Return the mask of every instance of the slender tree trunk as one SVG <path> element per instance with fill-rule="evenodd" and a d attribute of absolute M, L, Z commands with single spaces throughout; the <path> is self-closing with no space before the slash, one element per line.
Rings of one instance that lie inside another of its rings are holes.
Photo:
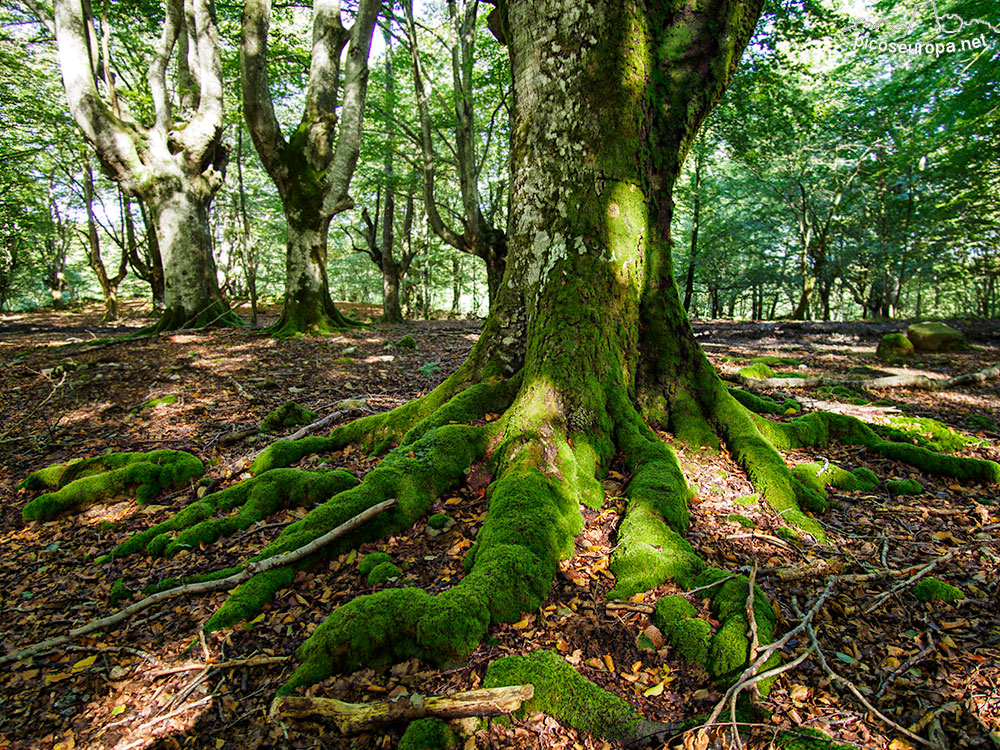
<path fill-rule="evenodd" d="M 237 161 L 239 216 L 239 241 L 240 255 L 251 303 L 251 325 L 256 326 L 258 309 L 257 278 L 257 263 L 256 250 L 254 246 L 247 207 L 245 186 L 243 172 L 243 129 L 241 125 L 237 130 Z"/>
<path fill-rule="evenodd" d="M 461 264 L 457 258 L 452 258 L 452 302 L 450 314 L 453 318 L 458 317 L 460 311 L 461 289 L 462 291 L 461 276 Z"/>
<path fill-rule="evenodd" d="M 101 249 L 97 223 L 93 208 L 94 194 L 94 183 L 92 170 L 88 161 L 84 169 L 83 180 L 83 195 L 87 217 L 87 227 L 88 263 L 95 274 L 101 287 L 105 309 L 103 320 L 107 322 L 118 321 L 119 313 L 117 295 L 117 287 L 122 278 L 117 277 L 113 278 L 108 276 L 101 254 Z"/>

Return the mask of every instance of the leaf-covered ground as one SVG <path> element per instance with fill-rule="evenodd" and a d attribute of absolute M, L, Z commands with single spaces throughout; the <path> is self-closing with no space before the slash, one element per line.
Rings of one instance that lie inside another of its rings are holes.
<path fill-rule="evenodd" d="M 333 338 L 270 339 L 250 330 L 185 333 L 95 347 L 92 340 L 105 335 L 97 307 L 75 312 L 0 316 L 0 596 L 0 649 L 8 653 L 109 613 L 110 585 L 121 576 L 135 590 L 171 576 L 227 567 L 258 551 L 302 511 L 286 511 L 229 540 L 181 553 L 171 561 L 136 556 L 101 569 L 90 562 L 130 534 L 164 519 L 192 498 L 190 489 L 161 496 L 143 508 L 126 498 L 46 523 L 23 524 L 20 511 L 30 496 L 14 491 L 18 480 L 43 465 L 113 450 L 185 449 L 207 461 L 207 476 L 223 485 L 239 479 L 248 457 L 272 440 L 252 434 L 266 414 L 290 399 L 325 416 L 346 399 L 362 399 L 371 410 L 386 410 L 430 389 L 463 360 L 479 333 L 473 322 L 441 321 L 364 329 Z M 959 605 L 923 604 L 905 587 L 872 609 L 878 596 L 906 578 L 879 576 L 841 581 L 817 619 L 819 642 L 832 667 L 848 678 L 890 719 L 952 749 L 1000 746 L 1000 613 L 997 577 L 1000 488 L 924 475 L 860 449 L 833 446 L 821 457 L 846 468 L 871 467 L 881 479 L 917 478 L 924 492 L 892 499 L 884 490 L 831 495 L 840 504 L 823 517 L 829 544 L 805 546 L 776 537 L 781 520 L 746 502 L 753 489 L 727 456 L 680 449 L 688 478 L 697 491 L 689 537 L 703 557 L 721 568 L 757 570 L 757 580 L 778 606 L 785 625 L 825 587 L 825 575 L 908 569 L 954 553 L 932 573 L 967 594 Z M 432 591 L 451 586 L 486 511 L 487 472 L 472 471 L 468 485 L 441 498 L 431 511 L 451 514 L 456 524 L 434 537 L 422 521 L 409 531 L 305 573 L 250 625 L 199 641 L 198 631 L 225 594 L 182 600 L 146 611 L 119 628 L 0 671 L 0 748 L 391 748 L 399 731 L 385 730 L 345 740 L 328 724 L 300 721 L 279 725 L 266 718 L 270 700 L 294 664 L 288 657 L 336 605 L 371 590 L 356 568 L 360 554 L 387 551 L 405 573 L 389 586 L 417 584 Z M 675 588 L 669 584 L 626 606 L 609 607 L 604 596 L 613 583 L 607 564 L 628 478 L 619 464 L 606 478 L 607 501 L 601 512 L 588 512 L 575 559 L 564 562 L 547 604 L 518 623 L 495 629 L 466 665 L 442 672 L 414 662 L 329 679 L 311 692 L 352 701 L 373 701 L 412 692 L 439 694 L 477 687 L 488 663 L 499 656 L 542 648 L 559 651 L 587 677 L 620 695 L 651 719 L 672 723 L 709 713 L 721 696 L 699 669 L 687 665 L 667 648 L 649 649 L 649 604 Z M 775 370 L 820 373 L 892 372 L 872 356 L 881 333 L 906 329 L 902 324 L 789 324 L 712 323 L 695 325 L 700 340 L 720 370 L 732 372 L 761 354 L 795 359 Z M 746 729 L 748 746 L 764 748 L 782 728 L 814 727 L 861 748 L 910 747 L 811 660 L 782 676 L 763 705 L 771 714 Z M 964 455 L 1000 459 L 1000 386 L 995 382 L 954 391 L 812 392 L 794 395 L 880 424 L 902 415 L 936 418 L 970 438 L 956 448 Z M 536 714 L 507 726 L 496 722 L 474 734 L 475 748 L 606 748 L 614 746 Z M 973 371 L 1000 361 L 1000 326 L 980 321 L 962 326 L 977 348 L 967 354 L 926 356 L 909 367 L 939 377 Z M 362 475 L 375 463 L 357 450 L 306 458 L 303 463 L 342 466 Z M 803 638 L 788 645 L 786 660 L 809 645 Z M 133 305 L 127 326 L 148 322 Z M 791 453 L 789 463 L 816 460 L 815 454 Z M 417 348 L 391 345 L 409 334 Z"/>

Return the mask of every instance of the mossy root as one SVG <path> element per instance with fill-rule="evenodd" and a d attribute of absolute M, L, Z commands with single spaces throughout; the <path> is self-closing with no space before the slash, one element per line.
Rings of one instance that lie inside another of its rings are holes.
<path fill-rule="evenodd" d="M 484 453 L 486 432 L 483 428 L 460 425 L 445 425 L 429 432 L 413 444 L 395 449 L 355 487 L 339 493 L 314 509 L 303 519 L 287 527 L 277 539 L 253 559 L 261 559 L 299 548 L 368 508 L 390 497 L 398 498 L 398 504 L 353 533 L 324 548 L 317 558 L 308 558 L 297 565 L 302 568 L 363 543 L 406 529 L 422 516 L 440 493 L 460 482 L 469 468 Z M 287 586 L 294 574 L 279 568 L 250 579 L 235 590 L 205 626 L 209 630 L 225 628 L 253 617 L 280 587 Z"/>
<path fill-rule="evenodd" d="M 55 489 L 30 501 L 22 511 L 23 520 L 28 521 L 51 519 L 63 512 L 99 501 L 134 493 L 140 504 L 145 504 L 163 490 L 180 486 L 203 473 L 204 468 L 199 458 L 185 452 L 170 450 L 161 450 L 147 453 L 111 453 L 89 459 L 43 469 L 30 475 L 20 485 L 32 490 L 47 487 Z"/>
<path fill-rule="evenodd" d="M 469 573 L 454 587 L 434 597 L 417 588 L 388 589 L 355 599 L 334 612 L 298 650 L 301 666 L 281 690 L 286 692 L 317 681 L 335 672 L 352 670 L 364 664 L 392 662 L 416 656 L 430 663 L 446 664 L 465 659 L 481 641 L 491 623 L 511 622 L 539 606 L 547 596 L 560 559 L 572 554 L 575 535 L 582 529 L 580 475 L 577 455 L 566 441 L 552 437 L 553 454 L 534 440 L 518 450 L 490 489 L 489 513 L 467 558 Z M 550 466 L 553 459 L 559 470 L 542 473 L 538 466 Z"/>
<path fill-rule="evenodd" d="M 193 502 L 169 519 L 139 533 L 128 539 L 113 550 L 110 557 L 121 557 L 143 551 L 149 554 L 171 557 L 181 550 L 203 543 L 211 543 L 248 527 L 283 508 L 312 506 L 360 484 L 355 476 L 344 469 L 325 471 L 286 469 L 275 469 L 221 491 L 207 495 Z M 236 508 L 240 508 L 236 514 L 215 518 Z"/>

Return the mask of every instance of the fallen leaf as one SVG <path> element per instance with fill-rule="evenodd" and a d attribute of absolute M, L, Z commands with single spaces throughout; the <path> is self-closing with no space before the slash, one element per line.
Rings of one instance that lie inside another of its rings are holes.
<path fill-rule="evenodd" d="M 663 693 L 665 685 L 664 681 L 661 681 L 649 688 L 644 691 L 643 694 L 644 697 L 655 697 L 660 695 Z"/>

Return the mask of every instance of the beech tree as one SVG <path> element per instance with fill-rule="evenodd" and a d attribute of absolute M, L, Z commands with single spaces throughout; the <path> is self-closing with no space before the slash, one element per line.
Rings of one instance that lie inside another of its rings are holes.
<path fill-rule="evenodd" d="M 281 335 L 307 331 L 324 332 L 352 325 L 335 307 L 330 296 L 327 269 L 327 239 L 331 217 L 354 206 L 348 192 L 360 151 L 363 113 L 367 90 L 369 49 L 381 0 L 360 0 L 353 26 L 344 27 L 340 0 L 317 0 L 313 1 L 312 53 L 301 121 L 288 139 L 284 136 L 274 110 L 267 75 L 268 38 L 271 12 L 271 0 L 250 0 L 245 4 L 241 52 L 243 111 L 255 146 L 280 195 L 287 225 L 285 300 L 282 315 L 272 330 Z M 346 62 L 341 72 L 341 59 L 346 46 Z"/>
<path fill-rule="evenodd" d="M 208 206 L 223 180 L 228 151 L 223 142 L 223 92 L 215 11 L 213 0 L 165 0 L 163 28 L 146 73 L 153 108 L 148 122 L 140 113 L 133 113 L 126 98 L 118 96 L 116 76 L 111 64 L 106 17 L 102 42 L 98 44 L 91 4 L 82 0 L 55 0 L 54 22 L 29 0 L 36 13 L 55 34 L 64 87 L 72 116 L 109 177 L 129 195 L 141 199 L 151 213 L 164 268 L 165 309 L 155 327 L 162 330 L 239 322 L 219 293 L 208 230 Z M 173 63 L 176 73 L 167 75 Z"/>

